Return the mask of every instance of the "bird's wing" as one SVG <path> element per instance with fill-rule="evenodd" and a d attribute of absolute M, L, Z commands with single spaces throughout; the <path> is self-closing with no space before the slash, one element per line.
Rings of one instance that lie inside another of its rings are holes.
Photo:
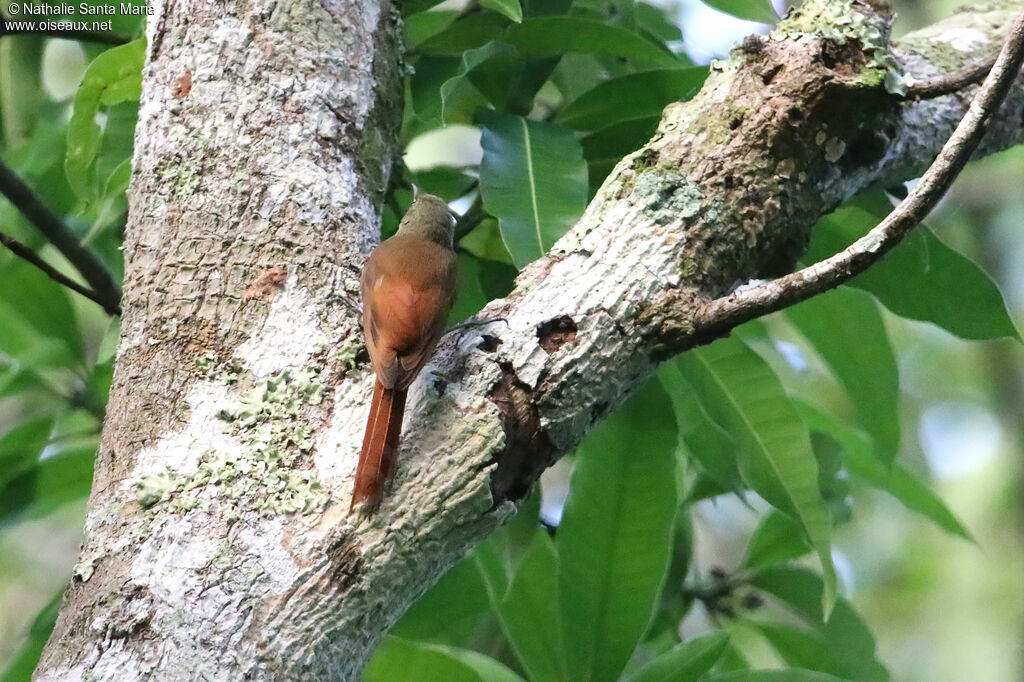
<path fill-rule="evenodd" d="M 451 277 L 449 259 L 446 253 L 443 262 L 420 263 L 411 277 L 410 268 L 390 267 L 387 260 L 373 257 L 369 260 L 363 274 L 364 310 L 364 329 L 372 365 L 386 388 L 404 388 L 410 384 L 432 352 L 443 330 L 450 304 Z M 404 264 L 392 259 L 391 266 Z M 430 253 L 430 261 L 436 260 L 436 254 Z"/>

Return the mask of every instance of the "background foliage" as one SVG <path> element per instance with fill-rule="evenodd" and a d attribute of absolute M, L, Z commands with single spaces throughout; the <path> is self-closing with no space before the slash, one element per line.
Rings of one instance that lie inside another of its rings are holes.
<path fill-rule="evenodd" d="M 960 680 L 1010 680 L 1024 677 L 1018 648 L 1024 602 L 1020 476 L 1022 357 L 1013 318 L 1024 310 L 1022 203 L 1024 153 L 1017 149 L 972 165 L 934 220 L 852 284 L 740 329 L 732 336 L 674 359 L 545 478 L 514 520 L 465 558 L 397 624 L 365 673 L 366 680 Z M 403 137 L 407 158 L 384 212 L 383 235 L 392 233 L 416 186 L 444 197 L 460 209 L 461 294 L 452 319 L 461 320 L 510 289 L 517 269 L 543 253 L 573 223 L 618 159 L 647 141 L 665 104 L 695 95 L 707 73 L 706 60 L 758 25 L 740 23 L 707 7 L 752 21 L 773 22 L 777 11 L 768 1 L 486 0 L 464 7 L 424 0 L 403 0 L 408 69 Z M 75 557 L 118 331 L 94 304 L 66 291 L 7 252 L 0 252 L 0 611 L 0 667 L 4 680 L 27 680 L 50 629 Z M 25 179 L 119 278 L 128 175 L 144 45 L 138 19 L 121 17 L 115 29 L 127 42 L 115 47 L 23 36 L 0 37 L 0 119 L 3 160 Z M 806 261 L 832 254 L 872 227 L 891 207 L 891 197 L 876 192 L 856 199 L 819 222 Z M 30 244 L 63 269 L 63 261 L 6 202 L 0 202 L 0 230 Z M 948 3 L 900 2 L 898 31 L 932 21 L 949 11 Z"/>

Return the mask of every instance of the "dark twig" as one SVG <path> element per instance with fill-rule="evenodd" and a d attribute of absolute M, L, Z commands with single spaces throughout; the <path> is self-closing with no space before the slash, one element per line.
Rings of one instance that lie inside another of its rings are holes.
<path fill-rule="evenodd" d="M 113 312 L 107 309 L 106 304 L 99 298 L 95 292 L 88 288 L 83 286 L 67 277 L 45 262 L 31 249 L 8 235 L 0 233 L 0 244 L 9 250 L 15 255 L 33 265 L 57 283 L 70 289 L 95 302 L 112 314 L 120 314 L 120 307 Z"/>
<path fill-rule="evenodd" d="M 1024 13 L 1020 14 L 1011 28 L 1006 42 L 984 84 L 977 92 L 967 112 L 934 161 L 911 192 L 881 223 L 845 250 L 825 260 L 783 277 L 735 292 L 705 305 L 694 322 L 698 334 L 714 336 L 723 333 L 744 322 L 787 307 L 844 283 L 876 262 L 916 227 L 941 199 L 965 165 L 983 137 L 988 121 L 1005 99 L 1024 59 Z"/>
<path fill-rule="evenodd" d="M 61 219 L 42 203 L 38 197 L 10 168 L 0 161 L 0 191 L 22 214 L 31 223 L 53 244 L 82 276 L 94 292 L 96 301 L 111 315 L 119 315 L 121 294 L 117 285 L 110 274 L 94 254 L 78 242 Z"/>
<path fill-rule="evenodd" d="M 916 100 L 931 99 L 956 92 L 968 86 L 981 82 L 992 69 L 997 59 L 997 55 L 989 55 L 967 63 L 959 68 L 950 72 L 915 81 L 906 87 L 905 99 Z"/>

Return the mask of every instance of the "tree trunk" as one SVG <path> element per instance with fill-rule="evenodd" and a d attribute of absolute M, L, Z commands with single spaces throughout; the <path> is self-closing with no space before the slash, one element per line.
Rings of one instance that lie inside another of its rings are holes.
<path fill-rule="evenodd" d="M 213 2 L 157 3 L 148 28 L 149 46 L 131 184 L 122 337 L 89 507 L 84 548 L 36 679 L 355 679 L 386 629 L 444 570 L 509 516 L 544 467 L 569 450 L 667 356 L 711 339 L 694 321 L 705 302 L 748 280 L 790 271 L 816 219 L 858 191 L 910 178 L 932 159 L 967 106 L 962 94 L 905 103 L 883 87 L 895 60 L 911 74 L 932 75 L 994 50 L 1020 2 L 962 14 L 907 38 L 890 52 L 888 14 L 858 0 L 810 0 L 767 39 L 748 38 L 729 60 L 715 65 L 704 90 L 693 101 L 668 107 L 655 139 L 618 165 L 573 231 L 520 275 L 515 292 L 483 311 L 508 322 L 450 334 L 410 393 L 398 475 L 379 512 L 366 520 L 346 515 L 373 379 L 361 355 L 358 317 L 343 300 L 354 296 L 359 267 L 378 235 L 378 212 L 396 150 L 401 98 L 397 13 L 386 1 L 348 0 L 338 3 Z M 1021 141 L 1024 88 L 1019 80 L 982 147 L 987 154 Z"/>

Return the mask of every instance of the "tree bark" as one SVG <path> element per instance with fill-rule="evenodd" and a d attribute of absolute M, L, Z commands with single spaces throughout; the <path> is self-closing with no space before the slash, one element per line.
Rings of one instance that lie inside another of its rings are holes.
<path fill-rule="evenodd" d="M 750 37 L 714 69 L 696 99 L 667 108 L 656 137 L 617 166 L 575 228 L 546 256 L 523 270 L 513 293 L 482 312 L 508 322 L 450 334 L 410 392 L 398 476 L 378 513 L 364 520 L 346 514 L 373 378 L 361 356 L 357 315 L 344 303 L 378 231 L 377 212 L 395 153 L 401 101 L 397 14 L 386 1 L 212 3 L 157 3 L 152 17 L 131 188 L 121 342 L 89 507 L 84 548 L 36 679 L 355 679 L 386 629 L 445 569 L 508 517 L 544 468 L 570 449 L 666 357 L 711 339 L 695 323 L 703 305 L 748 280 L 790 272 L 816 219 L 859 191 L 912 178 L 930 161 L 964 112 L 969 93 L 906 103 L 885 90 L 895 71 L 929 77 L 995 50 L 1020 1 L 961 13 L 889 47 L 889 16 L 872 2 L 810 0 L 765 39 Z M 1007 148 L 1024 138 L 1024 87 L 1020 78 L 978 153 Z"/>

